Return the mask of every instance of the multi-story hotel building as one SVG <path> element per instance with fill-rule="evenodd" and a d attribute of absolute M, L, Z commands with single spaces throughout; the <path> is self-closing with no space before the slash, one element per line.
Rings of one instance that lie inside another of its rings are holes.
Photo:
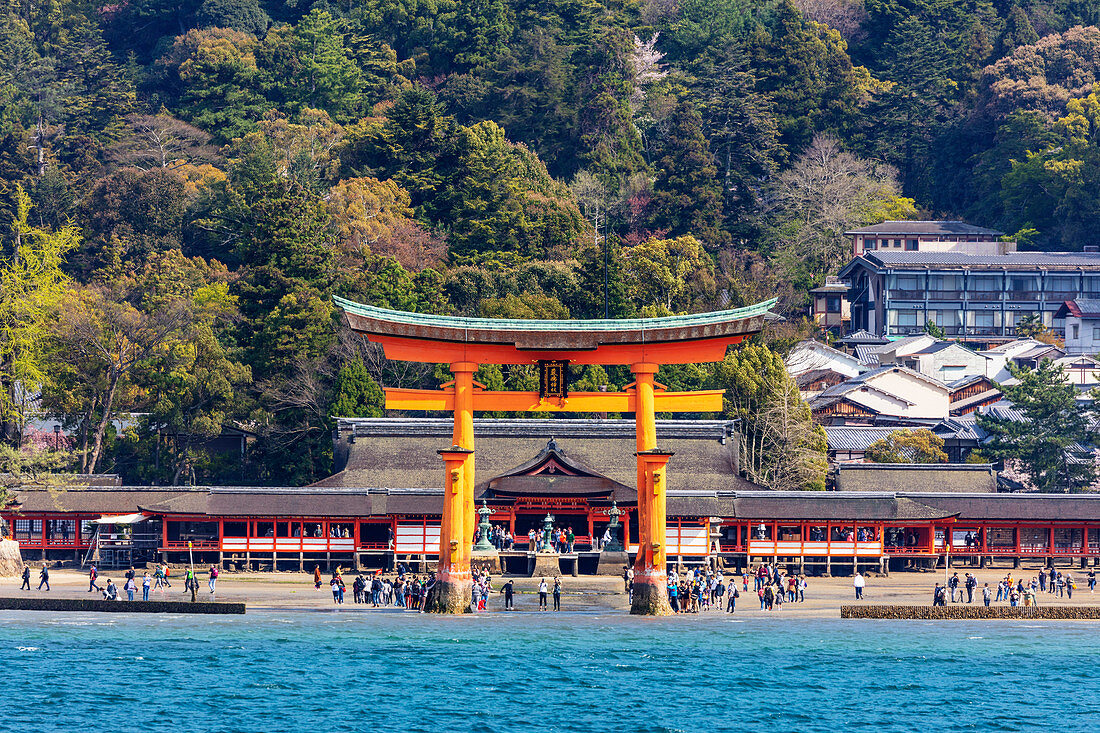
<path fill-rule="evenodd" d="M 912 232 L 935 230 L 948 223 L 984 232 L 967 241 L 959 234 L 958 241 L 906 238 L 901 248 L 890 241 L 901 241 L 895 237 L 877 237 L 871 250 L 870 230 L 882 228 L 901 229 L 900 222 L 891 222 L 850 233 L 856 258 L 841 270 L 838 277 L 848 285 L 852 329 L 864 329 L 877 336 L 904 336 L 920 332 L 930 320 L 943 330 L 945 336 L 979 344 L 993 344 L 1015 339 L 1017 322 L 1029 315 L 1038 314 L 1045 326 L 1063 334 L 1066 320 L 1058 312 L 1067 300 L 1100 297 L 1100 252 L 1017 252 L 1015 243 L 975 238 L 992 237 L 995 232 L 953 222 L 904 222 Z"/>

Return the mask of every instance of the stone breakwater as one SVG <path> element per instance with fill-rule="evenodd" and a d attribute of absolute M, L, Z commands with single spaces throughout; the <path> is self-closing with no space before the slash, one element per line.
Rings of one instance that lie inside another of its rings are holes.
<path fill-rule="evenodd" d="M 878 605 L 854 606 L 841 606 L 841 618 L 850 619 L 923 620 L 980 620 L 1003 619 L 1091 620 L 1100 620 L 1100 607 L 1090 606 L 1047 606 L 1043 607 L 975 606 L 946 606 Z"/>
<path fill-rule="evenodd" d="M 168 601 L 111 601 L 88 599 L 73 599 L 30 597 L 0 598 L 0 610 L 27 610 L 73 612 L 144 613 L 213 614 L 243 614 L 247 611 L 244 603 Z"/>

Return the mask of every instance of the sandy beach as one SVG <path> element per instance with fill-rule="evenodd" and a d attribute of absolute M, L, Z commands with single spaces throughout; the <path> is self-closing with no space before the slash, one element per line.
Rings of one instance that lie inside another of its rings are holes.
<path fill-rule="evenodd" d="M 782 610 L 762 611 L 751 581 L 747 593 L 742 590 L 736 613 L 754 616 L 777 615 L 807 617 L 838 617 L 840 606 L 858 603 L 930 605 L 934 583 L 945 581 L 942 569 L 938 572 L 893 573 L 888 577 L 868 575 L 863 601 L 855 601 L 851 578 L 808 578 L 805 603 L 783 603 Z M 312 575 L 300 573 L 223 573 L 217 581 L 215 600 L 247 603 L 249 610 L 287 610 L 320 611 L 331 610 L 335 606 L 325 574 L 320 591 L 314 588 Z M 612 610 L 628 612 L 628 605 L 622 579 L 592 576 L 566 577 L 563 581 L 562 607 L 564 611 L 601 612 Z M 58 569 L 50 573 L 51 591 L 19 590 L 19 578 L 0 579 L 0 597 L 32 596 L 72 598 L 98 597 L 99 593 L 89 593 L 87 574 Z M 1043 592 L 1038 593 L 1038 605 L 1093 605 L 1100 603 L 1096 594 L 1087 589 L 1087 570 L 1070 570 L 1077 586 L 1072 599 Z M 987 582 L 994 591 L 999 579 L 1011 571 L 1013 580 L 1021 576 L 1027 582 L 1038 573 L 1039 565 L 1016 570 L 952 568 L 962 579 L 968 571 L 975 573 L 978 581 L 973 603 L 981 604 L 981 588 Z M 539 578 L 513 578 L 516 590 L 515 613 L 538 612 L 537 589 Z M 375 609 L 368 604 L 354 604 L 351 588 L 355 573 L 344 573 L 347 590 L 342 611 L 411 613 L 397 608 Z M 182 575 L 173 574 L 173 588 L 151 592 L 150 600 L 182 600 L 188 597 L 184 592 Z M 494 596 L 489 600 L 488 612 L 503 613 L 503 596 L 498 592 L 503 580 L 493 578 Z M 122 590 L 123 572 L 103 571 L 97 583 L 102 587 L 111 577 Z M 200 573 L 199 598 L 210 599 L 206 573 Z M 37 588 L 39 567 L 32 566 L 32 588 Z"/>

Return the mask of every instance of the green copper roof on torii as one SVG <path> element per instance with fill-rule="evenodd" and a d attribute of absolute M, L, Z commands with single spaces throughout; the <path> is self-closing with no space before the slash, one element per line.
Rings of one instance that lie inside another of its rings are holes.
<path fill-rule="evenodd" d="M 468 361 L 476 358 L 501 363 L 525 363 L 530 358 L 547 359 L 551 358 L 584 359 L 586 363 L 618 364 L 659 358 L 664 363 L 696 363 L 721 359 L 725 347 L 761 331 L 770 308 L 777 302 L 773 299 L 747 307 L 699 314 L 640 319 L 546 320 L 472 318 L 396 311 L 335 298 L 335 303 L 343 309 L 348 326 L 370 340 L 384 344 L 388 358 L 418 361 Z M 662 344 L 670 348 L 691 344 L 699 348 L 689 354 L 682 350 L 677 354 L 652 350 Z M 399 346 L 393 339 L 415 340 L 425 346 Z M 472 351 L 480 346 L 497 347 L 495 351 Z M 602 355 L 581 354 L 597 351 Z M 703 354 L 704 343 L 709 350 Z M 447 344 L 461 349 L 446 348 Z"/>
<path fill-rule="evenodd" d="M 372 320 L 407 326 L 480 331 L 529 331 L 566 333 L 573 332 L 645 332 L 728 324 L 766 315 L 777 302 L 776 298 L 739 308 L 695 314 L 648 318 L 624 319 L 552 320 L 520 319 L 498 319 L 425 314 L 387 309 L 354 302 L 337 296 L 333 298 L 335 303 L 349 314 Z"/>

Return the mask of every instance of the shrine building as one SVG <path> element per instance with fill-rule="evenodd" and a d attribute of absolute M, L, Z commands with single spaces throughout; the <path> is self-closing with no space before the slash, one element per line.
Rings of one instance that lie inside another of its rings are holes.
<path fill-rule="evenodd" d="M 450 442 L 451 420 L 419 418 L 341 419 L 334 440 L 338 471 L 308 487 L 129 487 L 103 480 L 48 487 L 29 486 L 16 491 L 17 502 L 4 511 L 27 561 L 46 559 L 77 566 L 96 555 L 103 567 L 159 560 L 182 564 L 192 551 L 196 562 L 233 569 L 309 571 L 315 564 L 373 569 L 402 562 L 418 569 L 432 568 L 437 560 L 443 493 L 437 451 Z M 950 555 L 953 562 L 1017 562 L 1030 558 L 1095 563 L 1100 555 L 1100 495 L 1053 495 L 899 490 L 896 484 L 879 491 L 771 492 L 739 476 L 736 423 L 710 420 L 658 420 L 659 440 L 677 455 L 677 471 L 669 473 L 666 536 L 670 564 L 695 565 L 717 561 L 731 569 L 766 560 L 792 563 L 810 573 L 849 574 L 853 568 L 901 570 L 913 564 L 929 566 Z M 522 575 L 528 572 L 527 532 L 550 514 L 557 525 L 573 527 L 576 552 L 559 556 L 561 573 L 594 574 L 598 565 L 598 541 L 608 523 L 612 504 L 621 512 L 621 537 L 632 556 L 637 550 L 637 492 L 633 485 L 634 421 L 589 419 L 487 420 L 474 421 L 480 444 L 474 501 L 491 509 L 490 523 L 507 527 L 515 537 L 515 550 L 500 554 L 507 571 Z"/>

